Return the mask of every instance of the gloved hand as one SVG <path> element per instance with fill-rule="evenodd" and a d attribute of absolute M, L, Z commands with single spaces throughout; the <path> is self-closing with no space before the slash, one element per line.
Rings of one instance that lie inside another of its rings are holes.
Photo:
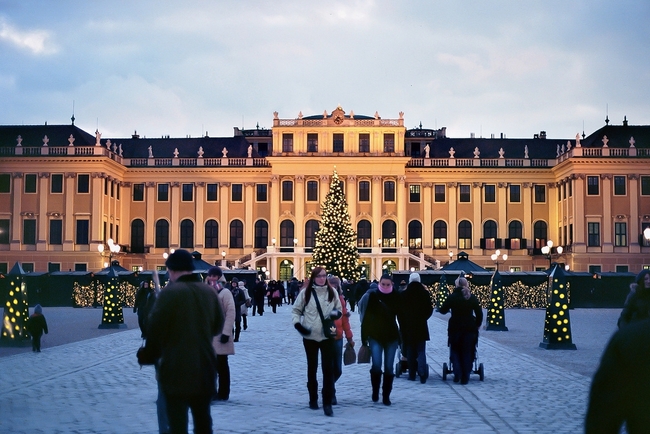
<path fill-rule="evenodd" d="M 228 335 L 222 334 L 220 337 L 220 343 L 224 344 L 228 342 L 230 337 Z"/>
<path fill-rule="evenodd" d="M 295 329 L 301 334 L 305 336 L 310 334 L 311 332 L 311 330 L 304 327 L 301 323 L 298 323 L 294 324 Z"/>
<path fill-rule="evenodd" d="M 329 315 L 332 320 L 336 320 L 342 317 L 342 312 L 336 309 L 333 309 L 330 313 L 330 315 Z"/>

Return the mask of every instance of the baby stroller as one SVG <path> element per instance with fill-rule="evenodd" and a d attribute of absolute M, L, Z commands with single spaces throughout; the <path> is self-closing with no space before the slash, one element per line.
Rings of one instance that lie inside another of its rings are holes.
<path fill-rule="evenodd" d="M 475 344 L 475 355 L 473 363 L 473 367 L 472 374 L 478 374 L 480 381 L 484 381 L 484 368 L 483 363 L 479 363 L 478 354 L 478 336 Z M 449 364 L 443 362 L 442 369 L 442 378 L 445 382 L 448 374 L 453 374 L 453 367 L 451 359 L 451 347 L 449 347 L 450 354 L 449 359 Z"/>
<path fill-rule="evenodd" d="M 402 354 L 401 345 L 400 346 L 396 355 L 398 360 L 395 367 L 395 372 L 394 372 L 396 377 L 400 377 L 401 374 L 407 372 L 408 370 L 408 362 L 406 356 Z M 429 372 L 429 367 L 427 363 L 427 372 Z M 417 371 L 416 374 L 417 376 Z M 427 376 L 428 378 L 428 373 Z"/>

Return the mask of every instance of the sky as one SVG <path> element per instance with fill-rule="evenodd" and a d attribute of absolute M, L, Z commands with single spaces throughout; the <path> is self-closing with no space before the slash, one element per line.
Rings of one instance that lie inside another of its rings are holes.
<path fill-rule="evenodd" d="M 631 125 L 650 125 L 650 4 L 647 0 L 503 1 L 370 0 L 348 1 L 239 1 L 61 0 L 55 1 L 0 0 L 0 125 L 69 124 L 74 106 L 75 125 L 91 133 L 98 129 L 104 137 L 128 137 L 136 131 L 143 137 L 232 136 L 234 128 L 271 128 L 274 111 L 284 120 L 332 111 L 339 105 L 348 113 L 395 119 L 403 112 L 406 127 L 447 128 L 447 136 L 456 138 L 505 134 L 508 138 L 529 138 L 543 130 L 552 138 L 572 138 L 584 130 L 587 135 L 604 125 L 607 115 L 612 124 L 621 124 L 625 115 Z"/>

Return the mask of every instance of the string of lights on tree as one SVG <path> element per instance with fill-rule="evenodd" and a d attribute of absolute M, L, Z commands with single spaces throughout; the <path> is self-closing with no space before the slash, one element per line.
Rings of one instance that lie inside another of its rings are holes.
<path fill-rule="evenodd" d="M 30 338 L 26 326 L 29 315 L 27 290 L 27 286 L 24 279 L 25 273 L 20 264 L 16 263 L 12 269 L 7 275 L 8 281 L 8 297 L 4 307 L 2 327 L 2 338 L 17 341 Z"/>
<path fill-rule="evenodd" d="M 323 267 L 331 274 L 350 280 L 358 280 L 360 274 L 358 269 L 359 255 L 356 245 L 357 234 L 352 227 L 348 209 L 348 205 L 343 190 L 343 183 L 334 169 L 329 191 L 326 196 L 325 202 L 322 206 L 322 216 L 320 228 L 316 233 L 316 238 L 312 258 L 312 265 L 318 265 Z"/>
<path fill-rule="evenodd" d="M 73 284 L 72 298 L 74 307 L 94 307 L 103 305 L 105 286 L 100 280 L 92 280 L 89 285 L 83 285 L 76 281 Z M 135 298 L 138 287 L 126 281 L 119 282 L 118 301 L 122 306 L 127 306 L 132 307 L 135 302 Z"/>

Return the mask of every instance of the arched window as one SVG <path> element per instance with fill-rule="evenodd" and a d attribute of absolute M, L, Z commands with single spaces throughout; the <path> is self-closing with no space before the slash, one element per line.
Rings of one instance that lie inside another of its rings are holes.
<path fill-rule="evenodd" d="M 145 235 L 144 230 L 145 226 L 143 220 L 137 219 L 132 222 L 131 227 L 131 253 L 145 253 L 144 245 Z"/>
<path fill-rule="evenodd" d="M 180 248 L 193 249 L 194 247 L 194 225 L 192 221 L 188 219 L 181 220 L 180 229 Z"/>
<path fill-rule="evenodd" d="M 255 222 L 254 230 L 255 232 L 255 236 L 254 247 L 257 248 L 266 248 L 268 245 L 268 223 L 264 220 L 259 220 Z"/>
<path fill-rule="evenodd" d="M 389 259 L 382 264 L 382 274 L 385 273 L 391 274 L 397 267 L 397 266 L 396 262 Z"/>
<path fill-rule="evenodd" d="M 290 220 L 283 220 L 280 225 L 280 247 L 293 247 L 294 231 L 294 223 Z"/>
<path fill-rule="evenodd" d="M 279 280 L 282 281 L 290 281 L 293 276 L 294 269 L 294 265 L 292 261 L 287 259 L 285 259 L 280 263 L 279 274 Z"/>
<path fill-rule="evenodd" d="M 418 220 L 414 220 L 409 222 L 408 229 L 408 245 L 409 249 L 422 249 L 422 225 Z"/>
<path fill-rule="evenodd" d="M 230 224 L 230 241 L 229 248 L 243 248 L 243 223 L 239 220 L 233 220 Z"/>
<path fill-rule="evenodd" d="M 319 229 L 319 221 L 311 219 L 307 221 L 305 225 L 305 247 L 310 248 L 315 247 L 316 238 L 316 234 Z"/>
<path fill-rule="evenodd" d="M 372 239 L 371 223 L 367 220 L 360 220 L 357 225 L 357 247 L 368 248 L 372 247 Z"/>
<path fill-rule="evenodd" d="M 518 221 L 514 220 L 509 223 L 508 230 L 508 236 L 509 246 L 505 246 L 510 249 L 518 249 L 525 248 L 522 242 L 522 224 Z"/>
<path fill-rule="evenodd" d="M 497 245 L 497 223 L 493 220 L 486 220 L 483 225 L 483 237 L 482 244 L 481 248 L 493 250 L 501 247 Z"/>
<path fill-rule="evenodd" d="M 205 224 L 205 248 L 212 248 L 219 249 L 218 236 L 218 223 L 213 219 L 209 219 Z"/>
<path fill-rule="evenodd" d="M 533 231 L 534 231 L 534 249 L 540 249 L 545 246 L 546 246 L 547 242 L 547 226 L 546 222 L 542 221 L 537 221 L 534 225 Z"/>
<path fill-rule="evenodd" d="M 458 249 L 472 249 L 472 223 L 466 220 L 462 220 L 458 225 Z"/>
<path fill-rule="evenodd" d="M 447 224 L 442 220 L 438 220 L 434 223 L 433 230 L 433 249 L 447 249 Z"/>
<path fill-rule="evenodd" d="M 396 223 L 391 220 L 386 220 L 382 225 L 382 247 L 386 248 L 387 247 L 396 247 Z"/>
<path fill-rule="evenodd" d="M 155 248 L 169 248 L 169 224 L 165 219 L 161 219 L 156 222 L 155 227 Z"/>

